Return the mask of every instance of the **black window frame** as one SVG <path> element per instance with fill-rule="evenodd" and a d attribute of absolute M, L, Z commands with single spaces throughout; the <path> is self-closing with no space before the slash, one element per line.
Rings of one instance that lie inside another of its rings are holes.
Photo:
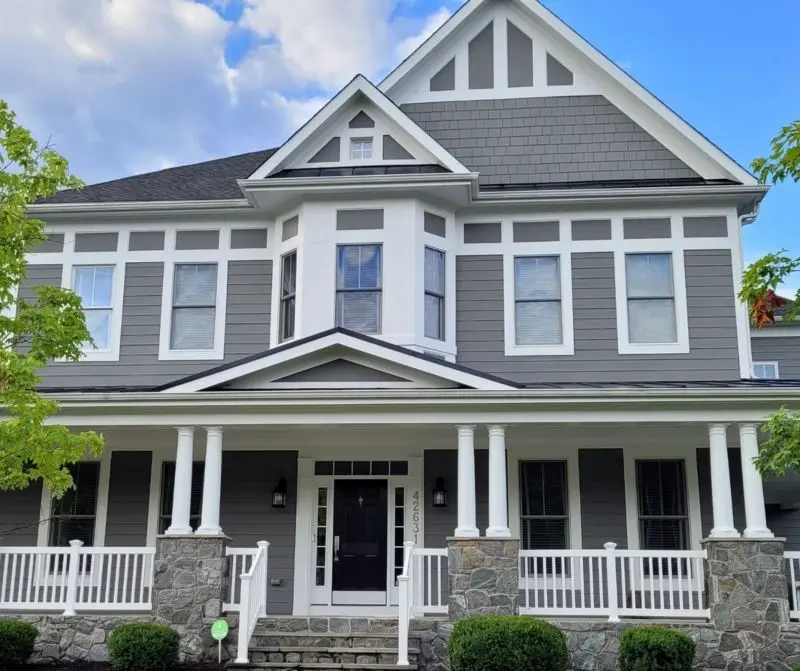
<path fill-rule="evenodd" d="M 48 535 L 50 547 L 67 547 L 72 540 L 81 540 L 85 546 L 93 546 L 95 539 L 95 529 L 98 510 L 101 465 L 99 461 L 88 461 L 67 465 L 75 485 L 59 499 L 53 499 L 51 505 L 51 515 Z M 74 512 L 81 503 L 81 497 L 89 496 L 93 513 Z"/>
<path fill-rule="evenodd" d="M 570 512 L 568 460 L 519 460 L 519 515 L 521 550 L 557 550 L 570 548 Z M 528 577 L 569 573 L 569 562 L 562 557 L 540 558 L 528 558 Z M 556 543 L 547 543 L 547 547 L 534 546 L 530 543 L 531 539 L 530 523 L 538 520 L 544 522 L 544 536 L 551 531 L 546 527 L 563 522 L 563 529 L 561 533 L 563 539 L 562 548 Z M 546 513 L 548 505 L 545 499 L 552 484 L 546 480 L 555 476 L 560 480 L 563 514 Z M 541 482 L 541 514 L 526 512 L 530 497 L 528 486 L 531 478 L 539 478 Z M 559 473 L 555 473 L 554 466 L 558 466 Z M 531 472 L 525 473 L 529 468 Z M 539 469 L 538 473 L 533 469 Z"/>
<path fill-rule="evenodd" d="M 163 535 L 171 525 L 172 517 L 172 509 L 175 475 L 175 461 L 163 461 L 162 466 L 160 492 L 160 499 L 158 523 L 158 534 Z M 192 482 L 190 504 L 190 525 L 192 529 L 197 529 L 200 525 L 202 506 L 202 496 L 204 476 L 204 461 L 193 461 L 192 468 Z"/>

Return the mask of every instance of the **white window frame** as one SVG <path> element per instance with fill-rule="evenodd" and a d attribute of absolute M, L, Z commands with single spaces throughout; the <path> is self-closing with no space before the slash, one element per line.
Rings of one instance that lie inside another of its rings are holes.
<path fill-rule="evenodd" d="M 226 317 L 227 295 L 228 261 L 220 256 L 217 249 L 214 256 L 196 252 L 197 257 L 174 259 L 164 263 L 164 280 L 162 292 L 162 303 L 159 360 L 224 360 L 225 343 L 224 341 Z M 171 348 L 172 319 L 175 266 L 188 264 L 207 265 L 217 265 L 217 283 L 214 334 L 214 347 L 207 350 L 176 350 Z"/>
<path fill-rule="evenodd" d="M 90 347 L 82 349 L 83 353 L 82 361 L 118 361 L 121 336 L 122 310 L 124 283 L 124 277 L 120 277 L 120 268 L 118 264 L 112 263 L 82 263 L 78 261 L 70 266 L 70 276 L 69 286 L 70 290 L 75 291 L 75 277 L 77 268 L 97 268 L 104 267 L 111 268 L 113 273 L 110 305 L 106 308 L 84 308 L 84 313 L 93 309 L 111 310 L 111 317 L 109 322 L 108 347 L 104 349 Z"/>
<path fill-rule="evenodd" d="M 690 350 L 684 256 L 684 250 L 679 248 L 665 249 L 654 246 L 653 250 L 624 248 L 614 252 L 616 305 L 618 344 L 619 354 L 664 354 L 677 353 L 688 354 Z M 669 254 L 671 259 L 676 331 L 676 341 L 661 343 L 634 343 L 630 341 L 628 309 L 627 278 L 627 258 L 628 254 Z"/>
<path fill-rule="evenodd" d="M 277 280 L 280 285 L 278 299 L 278 334 L 275 344 L 276 346 L 290 342 L 295 339 L 297 331 L 297 312 L 298 290 L 298 274 L 299 252 L 296 248 L 283 253 L 280 257 L 278 270 L 279 274 Z M 294 292 L 289 296 L 285 296 L 283 292 L 283 287 L 285 267 L 287 259 L 294 255 Z M 284 304 L 290 300 L 294 302 L 294 308 L 292 326 L 292 335 L 284 337 L 285 324 L 284 321 Z"/>
<path fill-rule="evenodd" d="M 754 379 L 767 380 L 775 380 L 780 379 L 779 362 L 777 361 L 753 361 L 752 366 L 751 374 Z M 755 370 L 757 366 L 773 366 L 775 373 L 775 378 L 756 377 Z"/>
<path fill-rule="evenodd" d="M 350 161 L 359 162 L 370 161 L 375 160 L 375 137 L 360 136 L 349 138 L 348 153 L 348 157 Z M 365 148 L 369 147 L 369 156 L 365 156 Z"/>
<path fill-rule="evenodd" d="M 574 355 L 573 302 L 571 253 L 567 251 L 549 251 L 552 247 L 548 246 L 547 251 L 527 251 L 526 246 L 521 245 L 503 254 L 504 298 L 504 318 L 505 352 L 506 356 L 557 356 Z M 528 345 L 517 345 L 516 340 L 516 311 L 515 258 L 520 257 L 537 257 L 557 257 L 560 271 L 561 294 L 562 342 L 558 344 Z"/>
<path fill-rule="evenodd" d="M 385 292 L 385 261 L 384 250 L 385 244 L 381 242 L 342 242 L 336 242 L 334 249 L 335 257 L 334 276 L 334 318 L 333 323 L 336 328 L 348 328 L 338 324 L 339 314 L 338 297 L 340 293 L 379 293 L 377 322 L 378 328 L 376 333 L 364 334 L 373 337 L 380 337 L 384 331 L 385 308 L 384 304 Z M 364 247 L 367 246 L 376 246 L 380 248 L 380 268 L 378 289 L 338 289 L 339 271 L 339 257 L 340 249 L 344 247 Z"/>
<path fill-rule="evenodd" d="M 446 342 L 448 334 L 448 316 L 447 312 L 448 304 L 447 298 L 448 280 L 448 265 L 447 252 L 444 250 L 426 243 L 424 247 L 423 272 L 423 337 L 428 340 L 439 342 Z M 443 292 L 440 294 L 428 290 L 425 285 L 427 273 L 427 268 L 425 262 L 428 250 L 441 255 L 444 273 L 443 284 Z M 425 306 L 425 301 L 428 295 L 439 299 L 441 308 L 439 316 L 440 328 L 440 334 L 437 339 L 427 335 L 427 325 L 425 322 L 426 315 Z"/>

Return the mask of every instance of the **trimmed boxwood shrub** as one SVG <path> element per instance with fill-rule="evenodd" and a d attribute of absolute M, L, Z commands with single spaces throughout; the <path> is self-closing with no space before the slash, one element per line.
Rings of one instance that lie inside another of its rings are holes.
<path fill-rule="evenodd" d="M 0 620 L 0 669 L 24 665 L 34 651 L 34 646 L 38 633 L 36 627 L 29 622 L 10 620 Z"/>
<path fill-rule="evenodd" d="M 564 671 L 567 667 L 568 655 L 564 633 L 548 622 L 527 617 L 513 616 L 480 616 L 457 621 L 448 642 L 449 656 L 452 671 Z"/>
<path fill-rule="evenodd" d="M 179 646 L 179 633 L 168 626 L 149 623 L 130 623 L 117 626 L 109 635 L 108 644 L 109 660 L 114 671 L 166 671 L 176 666 L 178 662 Z"/>
<path fill-rule="evenodd" d="M 620 637 L 620 645 L 619 664 L 621 671 L 691 671 L 695 653 L 695 642 L 687 633 L 661 626 L 643 626 L 629 629 L 623 632 Z"/>

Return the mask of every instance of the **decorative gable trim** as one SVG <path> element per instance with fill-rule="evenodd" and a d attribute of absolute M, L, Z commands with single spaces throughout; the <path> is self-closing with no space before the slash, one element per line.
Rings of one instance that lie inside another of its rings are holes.
<path fill-rule="evenodd" d="M 536 0 L 512 0 L 513 8 L 526 14 L 551 33 L 556 41 L 587 64 L 587 74 L 591 74 L 597 81 L 605 96 L 693 170 L 707 179 L 731 179 L 746 185 L 754 185 L 758 182 L 750 173 L 674 112 L 656 97 Z M 469 0 L 435 33 L 380 83 L 379 89 L 393 98 L 400 92 L 402 82 L 436 50 L 469 21 L 474 18 L 476 28 L 482 27 L 481 13 L 498 0 Z M 560 64 L 573 72 L 573 63 L 561 61 L 562 54 L 553 54 Z M 571 86 L 565 86 L 562 95 L 579 95 L 587 92 L 573 92 Z M 484 99 L 492 92 L 478 90 L 475 97 Z M 509 89 L 504 97 L 517 97 L 513 89 Z M 442 59 L 449 59 L 452 54 L 441 54 Z M 397 99 L 398 104 L 412 101 Z"/>
<path fill-rule="evenodd" d="M 214 389 L 253 374 L 276 370 L 274 378 L 278 380 L 298 371 L 307 369 L 335 359 L 345 358 L 358 364 L 370 366 L 395 376 L 422 381 L 424 386 L 434 386 L 431 381 L 435 378 L 448 382 L 443 387 L 457 385 L 479 390 L 510 390 L 518 387 L 514 383 L 443 361 L 439 363 L 428 356 L 360 334 L 337 328 L 252 356 L 171 383 L 159 390 L 164 393 L 187 393 Z M 358 388 L 363 388 L 363 383 L 358 383 Z"/>
<path fill-rule="evenodd" d="M 412 139 L 418 143 L 427 151 L 444 167 L 453 173 L 469 175 L 470 171 L 416 124 L 370 82 L 362 75 L 358 75 L 333 98 L 276 152 L 247 179 L 252 180 L 261 180 L 288 167 L 289 162 L 303 152 L 307 152 L 315 137 L 323 132 L 328 125 L 334 122 L 341 110 L 352 102 L 357 95 L 362 95 Z"/>

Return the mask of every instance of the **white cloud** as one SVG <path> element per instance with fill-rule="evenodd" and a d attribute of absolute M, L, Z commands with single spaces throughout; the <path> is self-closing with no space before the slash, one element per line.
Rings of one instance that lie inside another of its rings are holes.
<path fill-rule="evenodd" d="M 288 98 L 278 93 L 272 93 L 264 102 L 264 106 L 275 108 L 281 111 L 287 124 L 289 132 L 293 132 L 301 127 L 328 102 L 328 98 L 317 97 L 308 99 L 296 99 Z"/>
<path fill-rule="evenodd" d="M 428 18 L 419 34 L 408 37 L 400 42 L 395 50 L 398 60 L 402 60 L 408 57 L 412 53 L 432 35 L 438 28 L 442 26 L 452 13 L 448 8 L 442 7 Z"/>

